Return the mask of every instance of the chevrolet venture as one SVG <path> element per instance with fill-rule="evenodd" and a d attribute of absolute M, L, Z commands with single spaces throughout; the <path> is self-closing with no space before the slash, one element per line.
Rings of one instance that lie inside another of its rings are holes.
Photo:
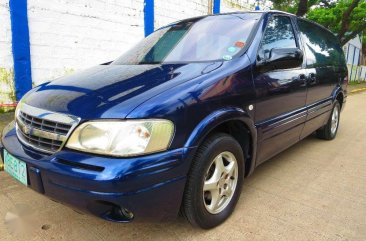
<path fill-rule="evenodd" d="M 3 131 L 1 150 L 6 171 L 20 182 L 36 191 L 73 208 L 111 221 L 122 222 L 152 218 L 158 220 L 176 216 L 180 211 L 193 225 L 210 229 L 224 222 L 233 211 L 241 193 L 244 178 L 250 175 L 257 166 L 314 132 L 320 138 L 329 140 L 336 137 L 341 112 L 347 96 L 347 71 L 344 55 L 337 39 L 330 31 L 315 23 L 283 12 L 271 11 L 235 13 L 198 17 L 176 22 L 157 30 L 116 60 L 35 87 L 22 98 L 16 109 L 15 118 Z"/>

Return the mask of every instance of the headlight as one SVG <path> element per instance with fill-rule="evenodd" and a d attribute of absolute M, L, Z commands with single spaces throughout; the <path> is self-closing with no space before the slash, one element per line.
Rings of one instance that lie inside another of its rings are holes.
<path fill-rule="evenodd" d="M 67 142 L 66 147 L 81 151 L 105 155 L 120 156 L 119 157 L 141 155 L 165 150 L 169 147 L 174 131 L 174 126 L 172 122 L 167 120 L 129 120 L 125 121 L 92 121 L 84 123 L 77 127 L 72 134 Z"/>

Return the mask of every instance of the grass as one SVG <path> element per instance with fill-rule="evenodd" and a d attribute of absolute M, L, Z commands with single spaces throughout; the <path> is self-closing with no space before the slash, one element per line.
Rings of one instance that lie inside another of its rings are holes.
<path fill-rule="evenodd" d="M 356 86 L 365 82 L 352 81 L 350 83 L 349 81 L 349 86 Z"/>
<path fill-rule="evenodd" d="M 14 119 L 14 112 L 9 112 L 7 113 L 1 113 L 0 116 L 0 136 L 2 135 L 2 131 L 4 127 Z"/>
<path fill-rule="evenodd" d="M 14 78 L 14 74 L 12 69 L 10 69 L 0 68 L 0 104 L 7 103 L 7 104 L 16 102 L 15 101 L 15 93 Z M 8 112 L 14 110 L 14 108 L 10 107 L 0 107 L 0 113 Z"/>

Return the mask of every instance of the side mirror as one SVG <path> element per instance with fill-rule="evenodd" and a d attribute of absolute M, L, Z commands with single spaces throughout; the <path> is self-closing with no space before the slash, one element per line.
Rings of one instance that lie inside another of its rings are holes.
<path fill-rule="evenodd" d="M 295 68 L 301 66 L 301 65 L 303 61 L 303 51 L 297 48 L 274 48 L 269 51 L 269 55 L 268 58 L 260 59 L 257 62 L 257 67 L 268 69 L 282 69 Z"/>

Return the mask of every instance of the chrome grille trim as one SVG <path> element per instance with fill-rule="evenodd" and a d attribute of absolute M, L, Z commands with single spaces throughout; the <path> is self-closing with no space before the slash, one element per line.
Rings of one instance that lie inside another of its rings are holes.
<path fill-rule="evenodd" d="M 30 106 L 24 103 L 20 102 L 17 107 L 16 112 L 16 130 L 17 136 L 21 143 L 32 148 L 42 152 L 51 154 L 57 152 L 64 146 L 67 139 L 80 120 L 80 119 L 74 116 L 53 112 Z"/>
<path fill-rule="evenodd" d="M 22 122 L 24 125 L 26 124 L 34 126 L 34 127 L 43 131 L 49 131 L 62 135 L 67 135 L 68 132 L 72 126 L 72 125 L 58 123 L 56 122 L 53 123 L 44 119 L 38 118 L 27 114 L 22 111 L 19 112 L 18 120 Z"/>
<path fill-rule="evenodd" d="M 38 127 L 32 123 L 28 123 L 26 124 L 20 119 L 22 118 L 17 118 L 17 123 L 19 130 L 23 133 L 21 134 L 28 135 L 37 137 L 41 137 L 47 139 L 64 142 L 65 140 L 66 142 L 66 138 L 67 132 L 65 135 L 61 134 L 56 134 L 58 133 L 52 132 L 44 131 L 41 124 L 40 127 Z"/>

